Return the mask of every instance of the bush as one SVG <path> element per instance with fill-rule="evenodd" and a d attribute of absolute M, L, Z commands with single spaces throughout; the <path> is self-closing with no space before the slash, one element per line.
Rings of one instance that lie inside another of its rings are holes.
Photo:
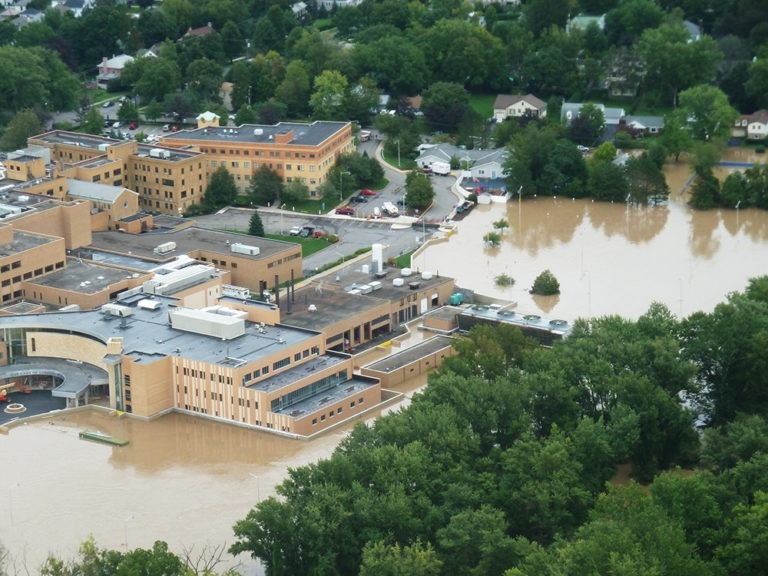
<path fill-rule="evenodd" d="M 503 273 L 495 277 L 495 285 L 502 287 L 509 287 L 514 285 L 515 281 L 512 277 L 504 273 Z"/>
<path fill-rule="evenodd" d="M 767 148 L 763 145 L 758 145 L 755 149 L 755 153 L 760 154 L 761 154 L 765 153 L 766 149 Z"/>
<path fill-rule="evenodd" d="M 558 280 L 555 277 L 549 270 L 544 270 L 535 280 L 533 286 L 530 291 L 531 294 L 548 296 L 546 295 L 555 295 L 560 293 L 560 288 Z"/>

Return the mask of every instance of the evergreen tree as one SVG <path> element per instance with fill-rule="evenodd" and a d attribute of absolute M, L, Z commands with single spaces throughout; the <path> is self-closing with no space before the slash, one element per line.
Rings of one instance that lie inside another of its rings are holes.
<path fill-rule="evenodd" d="M 264 237 L 265 233 L 262 220 L 257 210 L 255 210 L 250 218 L 248 234 L 253 236 Z"/>

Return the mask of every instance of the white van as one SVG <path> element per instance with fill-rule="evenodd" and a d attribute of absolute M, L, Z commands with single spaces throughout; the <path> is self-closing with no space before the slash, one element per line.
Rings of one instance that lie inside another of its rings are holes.
<path fill-rule="evenodd" d="M 395 217 L 399 216 L 399 211 L 397 207 L 391 202 L 384 202 L 382 209 L 383 214 L 391 217 Z"/>

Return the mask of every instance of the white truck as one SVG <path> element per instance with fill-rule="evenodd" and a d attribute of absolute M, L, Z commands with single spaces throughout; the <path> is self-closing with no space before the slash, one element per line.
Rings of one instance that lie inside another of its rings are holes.
<path fill-rule="evenodd" d="M 384 202 L 382 208 L 382 213 L 387 216 L 391 217 L 395 217 L 399 216 L 399 211 L 397 207 L 394 203 L 390 202 Z"/>
<path fill-rule="evenodd" d="M 431 169 L 434 174 L 444 176 L 449 175 L 451 171 L 451 167 L 449 163 L 445 162 L 433 162 L 431 165 Z"/>

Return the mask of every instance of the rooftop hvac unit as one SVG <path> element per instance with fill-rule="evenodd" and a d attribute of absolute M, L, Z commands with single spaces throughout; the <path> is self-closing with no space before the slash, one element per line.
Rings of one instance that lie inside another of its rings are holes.
<path fill-rule="evenodd" d="M 232 253 L 244 254 L 246 255 L 257 256 L 260 252 L 260 248 L 255 246 L 248 245 L 240 243 L 233 243 L 230 247 Z"/>
<path fill-rule="evenodd" d="M 410 268 L 403 268 L 401 271 L 401 276 L 406 277 L 408 277 L 412 275 L 413 273 L 412 269 Z"/>
<path fill-rule="evenodd" d="M 393 279 L 393 286 L 398 287 L 402 287 L 404 284 L 404 280 L 401 278 L 397 278 Z"/>
<path fill-rule="evenodd" d="M 161 302 L 157 300 L 143 299 L 138 302 L 138 307 L 143 309 L 150 310 L 156 310 L 162 306 Z"/>
<path fill-rule="evenodd" d="M 171 152 L 168 150 L 158 148 L 154 148 L 150 150 L 149 155 L 154 158 L 160 158 L 167 159 L 171 157 Z"/>
<path fill-rule="evenodd" d="M 415 290 L 419 289 L 420 286 L 420 282 L 418 281 L 413 281 L 408 284 L 410 290 Z"/>
<path fill-rule="evenodd" d="M 101 310 L 103 314 L 108 315 L 120 317 L 125 317 L 133 315 L 133 310 L 128 307 L 116 304 L 109 303 L 102 306 Z"/>
<path fill-rule="evenodd" d="M 368 284 L 372 289 L 374 291 L 378 290 L 382 288 L 382 284 L 380 281 L 376 280 L 372 281 Z"/>
<path fill-rule="evenodd" d="M 259 136 L 263 135 L 263 129 L 259 128 L 255 128 L 257 129 L 254 129 L 254 135 Z"/>
<path fill-rule="evenodd" d="M 153 252 L 156 254 L 166 254 L 175 250 L 176 248 L 176 242 L 167 242 L 162 244 L 161 244 L 156 247 Z"/>
<path fill-rule="evenodd" d="M 421 278 L 424 280 L 428 280 L 432 279 L 433 275 L 432 272 L 428 271 L 424 271 L 423 273 L 422 271 Z"/>

